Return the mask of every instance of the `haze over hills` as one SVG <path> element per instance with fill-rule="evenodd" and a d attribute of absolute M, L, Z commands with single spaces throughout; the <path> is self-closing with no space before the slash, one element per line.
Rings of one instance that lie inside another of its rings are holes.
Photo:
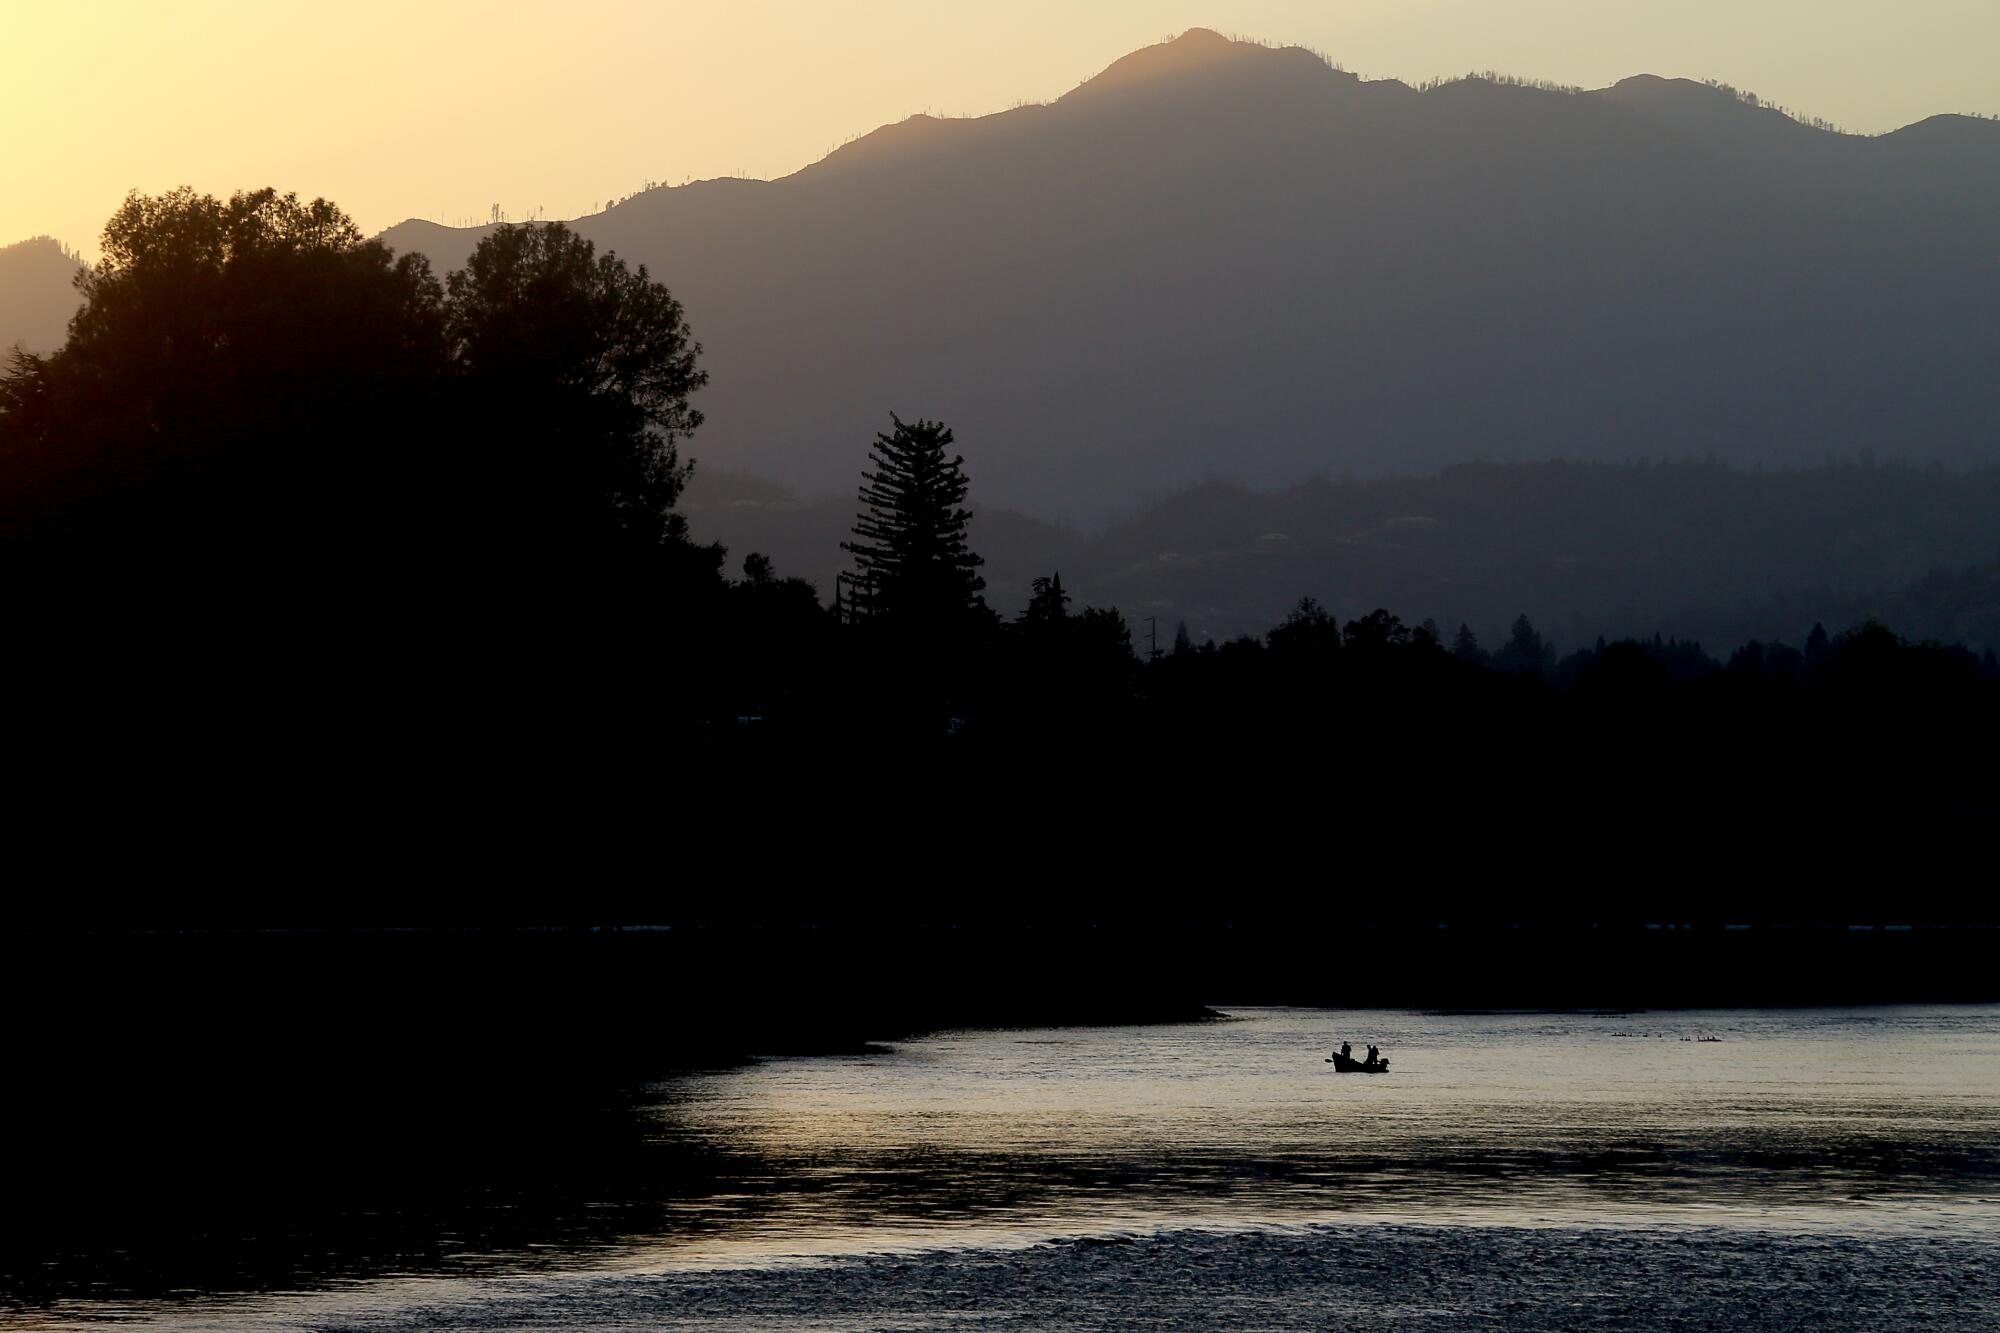
<path fill-rule="evenodd" d="M 81 263 L 53 238 L 39 237 L 0 248 L 0 354 L 20 345 L 33 352 L 51 352 L 65 340 L 68 321 L 81 299 L 72 285 Z"/>
<path fill-rule="evenodd" d="M 971 527 L 993 606 L 1010 616 L 1027 604 L 1030 580 L 1058 571 L 1077 604 L 1116 605 L 1145 633 L 1150 616 L 1163 648 L 1183 621 L 1195 642 L 1265 632 L 1308 593 L 1345 619 L 1384 605 L 1415 621 L 1434 617 L 1448 633 L 1463 621 L 1491 646 L 1523 612 L 1566 651 L 1606 638 L 1668 633 L 1724 652 L 1748 640 L 1800 642 L 1816 621 L 1836 631 L 1874 618 L 1909 637 L 2000 649 L 2000 467 L 1961 473 L 1894 465 L 1840 465 L 1758 473 L 1695 461 L 1675 464 L 1459 464 L 1428 478 L 1304 482 L 1268 493 L 1204 482 L 1086 534 L 1005 510 L 977 509 Z M 740 473 L 699 469 L 682 503 L 697 536 L 725 544 L 736 561 L 756 550 L 826 591 L 850 559 L 839 549 L 856 516 L 852 497 L 808 501 Z"/>
<path fill-rule="evenodd" d="M 1874 139 L 1828 132 L 1704 84 L 1644 76 L 1583 94 L 1477 78 L 1424 89 L 1358 79 L 1299 49 L 1272 49 L 1197 30 L 1130 56 L 1055 102 L 964 121 L 912 116 L 779 181 L 719 180 L 649 191 L 573 225 L 602 246 L 649 265 L 685 302 L 712 376 L 694 456 L 823 494 L 850 493 L 870 438 L 891 412 L 942 417 L 957 428 L 979 502 L 1087 522 L 1210 475 L 1265 488 L 1325 474 L 1413 475 L 1460 461 L 1712 456 L 1738 464 L 1807 463 L 1862 453 L 1966 465 L 2000 456 L 2000 380 L 1989 369 L 2000 309 L 2000 124 L 1944 115 Z M 411 221 L 386 232 L 387 242 L 455 267 L 484 232 Z"/>

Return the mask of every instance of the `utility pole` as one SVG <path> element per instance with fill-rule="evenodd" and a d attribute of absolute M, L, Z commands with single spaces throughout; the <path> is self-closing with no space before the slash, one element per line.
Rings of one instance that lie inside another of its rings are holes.
<path fill-rule="evenodd" d="M 1161 655 L 1157 645 L 1157 616 L 1148 616 L 1149 661 L 1157 661 Z"/>

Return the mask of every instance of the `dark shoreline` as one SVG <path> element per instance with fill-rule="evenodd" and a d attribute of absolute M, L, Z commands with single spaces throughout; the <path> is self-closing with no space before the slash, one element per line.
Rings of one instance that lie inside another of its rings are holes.
<path fill-rule="evenodd" d="M 750 924 L 735 922 L 637 926 L 322 926 L 0 930 L 0 996 L 43 1056 L 58 1057 L 70 1043 L 141 1036 L 154 1026 L 225 1045 L 264 1036 L 295 1050 L 326 1042 L 348 1056 L 408 1044 L 476 1047 L 494 1035 L 543 1034 L 572 1049 L 645 1040 L 654 1050 L 698 1057 L 824 1052 L 946 1028 L 1158 1023 L 1214 1018 L 1216 1004 L 1415 1009 L 1459 1013 L 2000 1002 L 2000 922 L 1666 923 L 1422 922 L 1346 927 L 1330 912 L 1282 920 L 1103 921 Z"/>

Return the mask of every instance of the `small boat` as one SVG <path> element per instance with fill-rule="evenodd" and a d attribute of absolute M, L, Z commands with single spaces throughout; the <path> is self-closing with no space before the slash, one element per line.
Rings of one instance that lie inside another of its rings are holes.
<path fill-rule="evenodd" d="M 1389 1068 L 1389 1061 L 1387 1057 L 1380 1057 L 1373 1063 L 1357 1060 L 1336 1052 L 1325 1061 L 1335 1066 L 1335 1072 L 1355 1072 L 1376 1073 L 1387 1072 Z"/>

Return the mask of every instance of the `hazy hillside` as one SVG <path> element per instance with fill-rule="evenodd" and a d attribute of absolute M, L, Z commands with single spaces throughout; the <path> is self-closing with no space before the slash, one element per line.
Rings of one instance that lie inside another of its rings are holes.
<path fill-rule="evenodd" d="M 72 284 L 80 263 L 52 238 L 40 237 L 0 248 L 0 353 L 21 344 L 31 351 L 51 352 L 65 340 L 68 321 L 80 301 Z"/>
<path fill-rule="evenodd" d="M 1213 481 L 1153 503 L 1091 537 L 991 507 L 975 513 L 971 542 L 986 557 L 989 600 L 1010 617 L 1026 603 L 1029 579 L 1059 570 L 1078 603 L 1115 604 L 1132 618 L 1157 617 L 1163 644 L 1183 619 L 1196 639 L 1265 631 L 1308 593 L 1345 618 L 1385 605 L 1413 621 L 1433 616 L 1449 629 L 1465 620 L 1490 643 L 1523 611 L 1568 648 L 1605 636 L 1678 634 L 1724 649 L 1751 638 L 1798 641 L 1817 619 L 1836 629 L 1876 617 L 1910 637 L 2000 647 L 2000 468 L 1957 475 L 1915 467 L 1846 465 L 1754 474 L 1711 463 L 1636 465 L 1547 463 L 1455 466 L 1434 477 L 1361 482 L 1316 479 L 1264 494 Z M 712 469 L 698 473 L 685 501 L 697 538 L 726 543 L 734 566 L 755 549 L 829 593 L 856 506 L 851 497 L 802 502 L 780 487 Z"/>
<path fill-rule="evenodd" d="M 1054 103 L 966 121 L 917 117 L 883 129 L 778 182 L 723 180 L 647 192 L 576 225 L 599 243 L 650 265 L 684 298 L 713 375 L 695 455 L 825 493 L 845 492 L 890 409 L 952 422 L 985 503 L 1084 522 L 1210 475 L 1268 488 L 1322 473 L 1409 474 L 1461 461 L 1716 456 L 1735 463 L 1805 463 L 1860 454 L 1967 463 L 2000 457 L 2000 379 L 1991 370 L 2000 306 L 2000 125 L 1946 115 L 1876 138 L 1836 135 L 1698 83 L 1643 77 L 1585 94 L 1473 79 L 1426 89 L 1356 79 L 1302 51 L 1233 43 L 1199 30 L 1131 56 Z M 481 233 L 409 222 L 387 240 L 456 265 Z"/>

